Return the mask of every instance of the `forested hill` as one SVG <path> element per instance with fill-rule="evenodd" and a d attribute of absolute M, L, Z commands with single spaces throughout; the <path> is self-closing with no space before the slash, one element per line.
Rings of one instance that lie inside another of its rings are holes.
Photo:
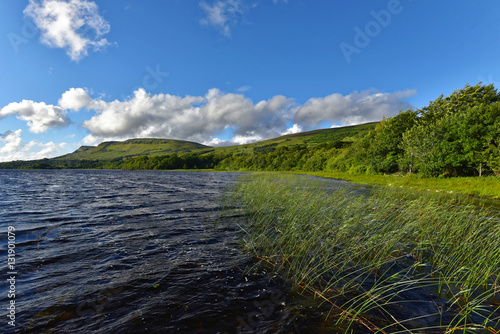
<path fill-rule="evenodd" d="M 286 136 L 253 144 L 214 148 L 194 143 L 169 140 L 144 139 L 102 144 L 97 147 L 83 147 L 71 154 L 57 158 L 38 161 L 1 163 L 0 168 L 110 168 L 133 169 L 209 169 L 224 170 L 312 171 L 335 171 L 356 174 L 417 173 L 424 176 L 433 177 L 500 175 L 500 95 L 493 85 L 467 85 L 446 97 L 441 96 L 421 109 L 401 110 L 398 115 L 375 123 L 339 128 L 318 130 Z"/>
<path fill-rule="evenodd" d="M 216 167 L 216 162 L 235 156 L 247 156 L 256 153 L 268 152 L 278 147 L 289 146 L 314 147 L 321 144 L 337 142 L 344 140 L 351 142 L 365 135 L 370 131 L 374 129 L 377 122 L 358 125 L 316 130 L 299 133 L 291 134 L 276 138 L 249 144 L 224 147 L 212 147 L 193 142 L 168 139 L 133 139 L 122 141 L 103 142 L 97 146 L 83 146 L 74 152 L 57 158 L 26 161 L 17 161 L 0 163 L 0 168 L 116 168 L 139 169 L 150 169 L 154 167 L 158 169 L 207 168 Z M 155 160 L 154 164 L 150 165 L 149 160 Z M 171 163 L 157 163 L 163 160 Z M 144 165 L 145 160 L 148 164 Z"/>

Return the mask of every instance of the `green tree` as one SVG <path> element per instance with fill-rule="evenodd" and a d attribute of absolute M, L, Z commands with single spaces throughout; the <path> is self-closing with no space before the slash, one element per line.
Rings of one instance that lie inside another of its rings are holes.
<path fill-rule="evenodd" d="M 490 105 L 500 101 L 500 95 L 492 84 L 484 86 L 481 82 L 474 86 L 468 84 L 463 88 L 455 91 L 449 96 L 445 98 L 442 95 L 435 100 L 430 102 L 429 105 L 419 110 L 420 121 L 429 124 L 439 119 L 448 115 L 464 111 L 475 106 Z"/>
<path fill-rule="evenodd" d="M 404 133 L 413 127 L 417 120 L 417 116 L 418 112 L 411 109 L 405 111 L 401 111 L 398 115 L 382 121 L 376 126 L 375 130 L 365 137 L 364 141 L 368 141 L 367 150 L 367 165 L 371 166 L 376 172 L 394 172 L 399 169 L 398 160 L 404 155 L 404 151 L 401 146 Z"/>

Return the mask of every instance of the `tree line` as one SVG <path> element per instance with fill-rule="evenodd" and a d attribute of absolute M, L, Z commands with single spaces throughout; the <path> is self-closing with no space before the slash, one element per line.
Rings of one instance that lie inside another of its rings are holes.
<path fill-rule="evenodd" d="M 280 146 L 276 143 L 264 146 L 255 147 L 251 153 L 224 153 L 192 154 L 183 155 L 175 154 L 156 156 L 141 156 L 128 159 L 119 158 L 109 161 L 87 160 L 68 160 L 46 159 L 34 162 L 16 162 L 0 164 L 1 168 L 97 168 L 135 170 L 206 169 L 229 171 L 244 170 L 288 171 L 338 171 L 356 174 L 417 173 L 426 177 L 479 176 L 490 174 L 500 175 L 500 95 L 493 85 L 484 85 L 480 83 L 474 86 L 467 85 L 446 97 L 442 95 L 423 108 L 400 111 L 398 115 L 381 121 L 374 129 L 363 136 L 311 145 L 301 144 Z"/>
<path fill-rule="evenodd" d="M 473 86 L 467 85 L 446 97 L 442 95 L 422 109 L 401 111 L 398 115 L 381 121 L 376 127 L 365 136 L 353 142 L 339 142 L 314 146 L 280 147 L 273 151 L 244 156 L 232 156 L 221 161 L 216 168 L 227 170 L 273 170 L 336 171 L 358 174 L 408 173 L 418 173 L 426 177 L 449 176 L 481 176 L 485 174 L 500 174 L 500 95 L 493 85 L 480 85 Z"/>
<path fill-rule="evenodd" d="M 463 89 L 457 90 L 447 97 L 441 96 L 422 109 L 402 111 L 397 115 L 379 123 L 374 130 L 338 157 L 332 168 L 343 171 L 353 168 L 358 172 L 393 173 L 399 171 L 409 173 L 417 172 L 429 177 L 442 176 L 480 176 L 484 174 L 500 173 L 500 95 L 492 84 L 485 86 L 480 84 L 473 86 L 466 85 Z"/>

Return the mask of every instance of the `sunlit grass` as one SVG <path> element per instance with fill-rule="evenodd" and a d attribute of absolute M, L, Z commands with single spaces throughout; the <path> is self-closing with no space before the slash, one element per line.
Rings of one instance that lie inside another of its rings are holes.
<path fill-rule="evenodd" d="M 332 172 L 323 171 L 319 172 L 293 172 L 293 173 L 313 175 L 350 181 L 358 183 L 379 185 L 395 187 L 405 187 L 413 189 L 434 192 L 443 192 L 454 193 L 500 199 L 500 177 L 491 176 L 483 177 L 466 177 L 444 178 L 420 178 L 415 176 L 401 175 L 378 175 L 352 174 L 340 172 Z"/>
<path fill-rule="evenodd" d="M 258 174 L 247 176 L 236 188 L 228 204 L 241 206 L 246 215 L 244 247 L 253 255 L 287 277 L 305 293 L 309 293 L 321 304 L 329 304 L 331 311 L 329 317 L 346 331 L 354 322 L 374 332 L 386 333 L 415 331 L 432 333 L 475 332 L 495 332 L 500 326 L 500 221 L 488 210 L 469 203 L 466 198 L 433 193 L 416 193 L 400 187 L 373 189 L 370 193 L 345 189 L 333 189 L 322 181 L 293 175 Z"/>

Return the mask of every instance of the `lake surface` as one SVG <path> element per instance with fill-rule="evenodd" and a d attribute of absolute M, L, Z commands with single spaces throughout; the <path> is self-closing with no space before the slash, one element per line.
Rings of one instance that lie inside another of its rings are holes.
<path fill-rule="evenodd" d="M 238 173 L 157 172 L 50 170 L 6 170 L 0 172 L 0 212 L 2 275 L 3 283 L 11 276 L 7 267 L 7 230 L 10 225 L 15 231 L 15 298 L 8 298 L 9 285 L 4 283 L 0 297 L 0 333 L 70 333 L 314 333 L 320 331 L 322 319 L 321 310 L 304 304 L 306 300 L 289 292 L 290 287 L 258 266 L 240 250 L 241 233 L 236 226 L 239 218 L 236 214 L 221 221 L 214 228 L 214 220 L 220 212 L 222 192 L 237 181 Z M 8 324 L 10 300 L 15 300 L 15 327 Z"/>

